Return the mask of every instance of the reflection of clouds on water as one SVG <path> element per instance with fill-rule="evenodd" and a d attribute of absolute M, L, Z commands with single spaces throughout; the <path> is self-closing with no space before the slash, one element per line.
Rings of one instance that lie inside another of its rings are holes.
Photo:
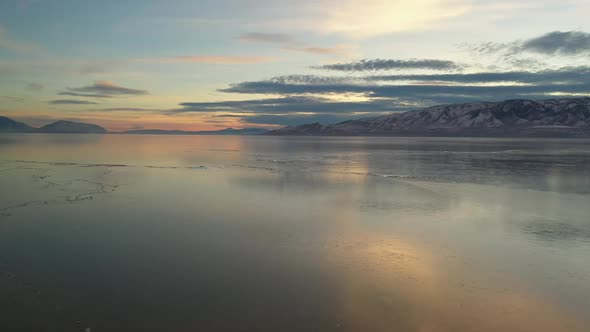
<path fill-rule="evenodd" d="M 411 178 L 447 182 L 476 183 L 561 192 L 588 193 L 590 186 L 590 156 L 585 145 L 587 141 L 567 140 L 556 140 L 540 143 L 533 140 L 523 140 L 515 141 L 496 139 L 487 139 L 365 138 L 340 138 L 279 137 L 271 144 L 267 142 L 247 141 L 244 145 L 265 155 L 256 162 L 271 165 L 273 161 L 279 164 L 272 167 L 287 169 L 307 167 L 315 171 L 331 171 L 354 172 L 355 167 L 361 174 L 391 174 Z M 261 147 L 268 147 L 268 150 L 261 151 Z"/>
<path fill-rule="evenodd" d="M 557 220 L 544 220 L 542 219 L 533 221 L 522 226 L 522 229 L 524 233 L 531 235 L 540 240 L 545 241 L 562 241 L 566 242 L 575 241 L 581 241 L 590 242 L 590 224 L 582 226 L 575 225 L 573 224 L 563 223 Z"/>

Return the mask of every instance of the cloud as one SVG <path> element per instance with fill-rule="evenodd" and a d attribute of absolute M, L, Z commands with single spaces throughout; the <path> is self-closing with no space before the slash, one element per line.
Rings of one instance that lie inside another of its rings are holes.
<path fill-rule="evenodd" d="M 40 73 L 48 75 L 104 75 L 112 73 L 120 74 L 130 70 L 129 65 L 130 61 L 121 59 L 117 60 L 105 60 L 74 58 L 67 58 L 47 56 L 41 57 L 24 57 L 2 60 L 0 58 L 0 73 L 6 72 L 9 73 L 17 73 L 21 75 L 29 75 L 33 77 L 40 75 Z"/>
<path fill-rule="evenodd" d="M 62 92 L 57 93 L 57 95 L 74 96 L 79 97 L 83 97 L 102 98 L 111 98 L 114 96 L 102 94 L 94 94 L 80 93 L 65 91 L 64 91 Z"/>
<path fill-rule="evenodd" d="M 0 96 L 1 99 L 4 99 L 12 102 L 16 102 L 21 103 L 25 101 L 24 98 L 20 97 L 8 96 Z"/>
<path fill-rule="evenodd" d="M 44 85 L 39 83 L 28 83 L 26 86 L 27 89 L 29 90 L 38 92 L 43 90 L 44 89 Z"/>
<path fill-rule="evenodd" d="M 0 49 L 4 49 L 12 52 L 21 53 L 31 52 L 36 51 L 40 49 L 39 45 L 28 41 L 23 41 L 17 40 L 11 37 L 6 29 L 2 26 L 0 26 Z"/>
<path fill-rule="evenodd" d="M 548 56 L 569 56 L 586 55 L 590 54 L 590 34 L 582 31 L 553 31 L 534 38 L 523 40 L 500 43 L 487 42 L 474 45 L 464 45 L 464 47 L 478 54 L 499 54 L 508 57 L 513 57 L 525 53 L 531 53 Z"/>
<path fill-rule="evenodd" d="M 554 31 L 536 38 L 531 39 L 524 41 L 521 45 L 521 49 L 527 51 L 543 54 L 552 55 L 558 54 L 569 55 L 575 55 L 585 53 L 590 53 L 590 34 L 579 31 L 565 31 L 567 32 Z"/>
<path fill-rule="evenodd" d="M 381 75 L 364 77 L 362 79 L 375 82 L 382 81 L 416 81 L 427 82 L 432 81 L 460 83 L 487 83 L 510 82 L 528 84 L 590 84 L 590 67 L 584 66 L 578 67 L 566 67 L 555 70 L 546 70 L 534 72 L 522 71 L 492 72 L 485 72 L 462 74 L 446 74 L 412 75 Z"/>
<path fill-rule="evenodd" d="M 276 59 L 272 57 L 258 56 L 176 56 L 178 57 L 164 58 L 162 60 L 163 62 L 176 63 L 196 63 L 219 64 L 253 64 L 269 62 Z"/>
<path fill-rule="evenodd" d="M 295 42 L 291 36 L 286 34 L 278 33 L 265 33 L 251 32 L 253 33 L 248 33 L 240 35 L 236 39 L 243 42 L 267 43 L 280 44 L 289 44 Z"/>
<path fill-rule="evenodd" d="M 48 104 L 57 105 L 84 105 L 97 104 L 99 103 L 89 101 L 81 100 L 64 99 L 60 99 L 58 100 L 52 100 L 48 102 Z"/>
<path fill-rule="evenodd" d="M 426 74 L 396 75 L 343 76 L 294 75 L 277 76 L 269 79 L 263 82 L 268 82 L 281 84 L 302 85 L 367 85 L 367 88 L 387 82 L 413 82 L 404 84 L 416 84 L 416 82 L 441 84 L 458 83 L 472 84 L 495 83 L 547 84 L 561 85 L 566 84 L 590 84 L 590 66 L 578 66 L 574 67 L 565 67 L 553 70 L 531 71 L 511 71 L 464 73 Z"/>
<path fill-rule="evenodd" d="M 150 93 L 146 90 L 128 88 L 116 85 L 109 81 L 95 81 L 92 85 L 75 88 L 68 88 L 69 91 L 65 92 L 61 92 L 58 94 L 65 95 L 73 95 L 85 97 L 102 97 L 100 98 L 108 97 L 126 95 L 146 95 Z"/>
<path fill-rule="evenodd" d="M 299 52 L 314 54 L 323 55 L 330 55 L 347 56 L 351 55 L 355 48 L 355 47 L 348 45 L 339 45 L 332 47 L 325 47 L 303 46 L 291 45 L 287 45 L 280 48 L 283 50 Z"/>
<path fill-rule="evenodd" d="M 402 111 L 443 104 L 454 103 L 506 100 L 507 99 L 538 99 L 558 97 L 570 97 L 574 95 L 590 95 L 590 67 L 581 66 L 531 72 L 521 71 L 400 75 L 338 76 L 292 75 L 274 77 L 267 80 L 236 83 L 219 91 L 229 93 L 264 95 L 275 95 L 279 97 L 236 101 L 202 102 L 185 102 L 180 104 L 181 108 L 164 112 L 168 114 L 189 113 L 212 113 L 218 117 L 238 117 L 243 123 L 292 125 L 312 122 L 331 123 L 359 117 L 370 117 L 393 112 Z"/>
<path fill-rule="evenodd" d="M 362 78 L 357 81 L 348 82 L 330 81 L 329 79 L 317 80 L 309 78 L 293 81 L 282 79 L 273 79 L 262 81 L 245 82 L 234 84 L 219 91 L 231 93 L 250 94 L 301 95 L 352 94 L 359 94 L 371 98 L 395 98 L 412 101 L 421 101 L 425 104 L 439 104 L 460 102 L 522 98 L 536 99 L 552 96 L 590 95 L 590 78 L 581 71 L 577 75 L 574 68 L 570 70 L 552 71 L 536 73 L 510 72 L 504 73 L 485 73 L 448 76 L 441 75 L 407 76 L 373 76 L 364 78 L 368 82 L 362 82 Z M 389 84 L 379 84 L 377 80 L 397 79 L 399 78 L 416 78 L 425 82 L 415 83 Z M 498 80 L 521 80 L 528 84 L 489 84 Z M 450 84 L 442 81 L 451 80 L 462 84 Z"/>
<path fill-rule="evenodd" d="M 349 55 L 353 52 L 354 47 L 350 45 L 338 45 L 331 47 L 324 47 L 309 45 L 309 44 L 298 41 L 290 35 L 281 33 L 267 33 L 253 32 L 240 35 L 236 38 L 238 41 L 252 43 L 264 43 L 277 45 L 281 50 L 323 55 L 332 55 L 345 56 Z"/>
<path fill-rule="evenodd" d="M 117 112 L 119 111 L 126 112 L 143 112 L 160 113 L 164 111 L 162 110 L 156 109 L 152 109 L 137 107 L 118 107 L 114 108 L 103 108 L 95 109 L 95 111 Z"/>
<path fill-rule="evenodd" d="M 151 58 L 146 58 L 136 59 L 135 61 L 141 62 L 158 63 L 193 63 L 216 64 L 227 64 L 231 65 L 246 64 L 255 64 L 268 62 L 276 60 L 274 57 L 262 56 L 240 56 L 218 55 L 197 55 L 195 56 L 177 56 L 173 57 Z"/>
<path fill-rule="evenodd" d="M 413 84 L 403 85 L 383 85 L 343 84 L 310 85 L 302 84 L 287 84 L 268 81 L 260 81 L 256 82 L 245 82 L 232 85 L 228 88 L 219 91 L 226 92 L 248 94 L 316 94 L 339 93 L 359 93 L 377 96 L 398 97 L 432 97 L 449 96 L 454 100 L 461 99 L 476 99 L 486 96 L 506 96 L 521 97 L 526 94 L 539 94 L 556 92 L 573 93 L 590 93 L 590 88 L 589 84 L 561 85 L 553 85 L 517 86 L 505 85 L 485 86 L 463 85 L 417 85 Z"/>
<path fill-rule="evenodd" d="M 386 59 L 363 59 L 357 62 L 330 64 L 311 67 L 314 69 L 320 69 L 337 71 L 354 72 L 367 71 L 390 70 L 415 69 L 445 70 L 452 71 L 461 69 L 463 67 L 452 61 L 433 59 L 412 59 L 408 60 Z"/>
<path fill-rule="evenodd" d="M 298 96 L 288 96 L 279 98 L 270 98 L 239 101 L 204 102 L 187 102 L 181 103 L 181 108 L 162 112 L 166 114 L 205 113 L 212 113 L 211 117 L 220 118 L 239 118 L 242 122 L 252 124 L 281 125 L 295 125 L 313 122 L 332 123 L 361 117 L 376 116 L 393 112 L 407 110 L 419 107 L 414 104 L 409 104 L 399 100 L 385 99 L 376 99 L 351 102 L 336 101 L 320 97 Z"/>
<path fill-rule="evenodd" d="M 390 100 L 381 100 L 377 99 L 368 101 L 336 101 L 321 97 L 299 96 L 287 96 L 279 98 L 270 98 L 239 101 L 203 102 L 184 102 L 179 104 L 182 108 L 170 111 L 170 113 L 205 112 L 235 113 L 248 114 L 262 114 L 313 113 L 321 113 L 325 114 L 332 113 L 383 113 L 397 111 L 409 108 L 401 103 L 394 103 Z"/>
<path fill-rule="evenodd" d="M 268 81 L 279 83 L 292 84 L 301 84 L 320 85 L 327 84 L 346 83 L 363 82 L 362 78 L 353 77 L 331 76 L 304 75 L 285 75 L 283 76 L 277 76 L 270 79 Z"/>

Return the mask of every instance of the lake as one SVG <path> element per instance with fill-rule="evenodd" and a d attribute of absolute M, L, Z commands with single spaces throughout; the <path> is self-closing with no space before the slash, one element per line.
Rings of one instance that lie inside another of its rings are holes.
<path fill-rule="evenodd" d="M 0 330 L 77 331 L 590 331 L 590 140 L 545 139 L 301 137 L 2 134 L 0 144 Z"/>

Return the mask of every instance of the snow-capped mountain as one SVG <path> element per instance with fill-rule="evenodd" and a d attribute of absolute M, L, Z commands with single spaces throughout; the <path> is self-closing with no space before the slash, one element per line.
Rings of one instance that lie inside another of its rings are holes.
<path fill-rule="evenodd" d="M 316 123 L 292 127 L 285 127 L 268 133 L 276 135 L 366 135 L 399 136 L 403 135 L 450 136 L 549 136 L 590 137 L 590 97 L 580 98 L 550 99 L 537 101 L 520 99 L 497 102 L 485 102 L 443 105 L 400 113 L 395 113 L 373 118 L 345 121 L 337 124 L 325 125 Z"/>

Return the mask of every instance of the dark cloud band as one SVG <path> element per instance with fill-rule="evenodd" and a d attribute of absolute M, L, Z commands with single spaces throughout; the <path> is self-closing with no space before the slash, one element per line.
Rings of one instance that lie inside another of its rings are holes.
<path fill-rule="evenodd" d="M 487 72 L 463 74 L 442 74 L 420 75 L 399 75 L 377 76 L 371 76 L 363 78 L 368 81 L 405 81 L 403 80 L 428 82 L 429 81 L 438 81 L 460 83 L 481 83 L 510 82 L 534 84 L 567 84 L 586 83 L 590 84 L 590 67 L 581 66 L 583 67 L 567 67 L 556 70 L 547 70 L 535 72 L 520 71 L 498 72 Z"/>
<path fill-rule="evenodd" d="M 568 31 L 566 32 L 554 31 L 536 38 L 527 40 L 520 46 L 522 50 L 544 54 L 554 55 L 555 54 L 560 54 L 573 55 L 590 52 L 590 34 L 579 31 Z"/>
<path fill-rule="evenodd" d="M 351 72 L 373 71 L 384 70 L 420 69 L 439 70 L 443 70 L 452 71 L 461 69 L 460 65 L 452 61 L 433 59 L 412 59 L 408 60 L 386 59 L 365 59 L 355 62 L 331 64 L 311 67 L 314 69 L 318 69 L 338 71 Z"/>
<path fill-rule="evenodd" d="M 590 33 L 579 31 L 554 31 L 540 36 L 522 41 L 514 41 L 506 43 L 496 43 L 488 42 L 476 45 L 466 47 L 470 50 L 480 54 L 500 54 L 506 57 L 513 57 L 525 52 L 538 54 L 555 56 L 559 55 L 566 56 L 570 56 L 590 54 Z"/>

